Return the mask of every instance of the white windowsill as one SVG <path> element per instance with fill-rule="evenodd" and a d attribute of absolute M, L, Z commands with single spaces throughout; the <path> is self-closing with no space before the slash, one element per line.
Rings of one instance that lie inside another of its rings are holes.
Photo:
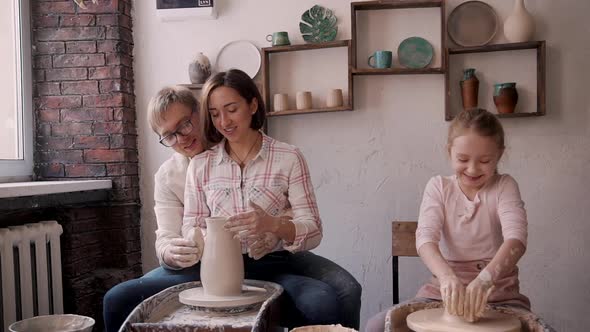
<path fill-rule="evenodd" d="M 26 182 L 4 183 L 0 183 L 0 198 L 31 196 L 83 191 L 106 189 L 112 189 L 112 180 L 75 180 L 73 181 L 38 181 Z"/>

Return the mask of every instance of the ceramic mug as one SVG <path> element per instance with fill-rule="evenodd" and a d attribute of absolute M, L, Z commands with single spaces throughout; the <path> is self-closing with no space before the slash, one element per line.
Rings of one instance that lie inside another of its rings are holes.
<path fill-rule="evenodd" d="M 392 64 L 392 53 L 391 51 L 387 51 L 379 50 L 380 51 L 375 51 L 373 55 L 371 55 L 368 59 L 368 65 L 373 68 L 377 68 L 381 69 L 390 68 Z M 374 59 L 374 65 L 372 64 L 371 63 L 371 59 Z"/>
<path fill-rule="evenodd" d="M 273 110 L 276 111 L 281 111 L 288 110 L 288 94 L 284 93 L 278 93 L 274 95 L 273 106 Z"/>
<path fill-rule="evenodd" d="M 272 46 L 281 46 L 290 45 L 289 36 L 288 38 L 288 33 L 284 31 L 280 31 L 282 32 L 275 32 L 266 36 L 266 40 L 270 42 L 272 42 Z"/>
<path fill-rule="evenodd" d="M 343 96 L 342 89 L 331 89 L 328 93 L 327 97 L 326 106 L 329 107 L 339 107 L 343 105 Z"/>
<path fill-rule="evenodd" d="M 296 106 L 298 110 L 302 110 L 311 109 L 312 107 L 312 97 L 311 92 L 307 91 L 303 91 L 301 92 L 297 92 L 296 99 Z"/>

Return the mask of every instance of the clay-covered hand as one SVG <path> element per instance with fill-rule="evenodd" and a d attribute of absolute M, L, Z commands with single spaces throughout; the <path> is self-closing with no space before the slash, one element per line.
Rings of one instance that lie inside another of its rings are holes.
<path fill-rule="evenodd" d="M 171 240 L 168 246 L 164 249 L 163 258 L 164 262 L 169 266 L 183 268 L 189 267 L 195 265 L 199 260 L 201 255 L 201 251 L 197 245 L 195 241 L 182 238 L 178 237 Z"/>
<path fill-rule="evenodd" d="M 249 204 L 252 210 L 244 213 L 240 213 L 230 217 L 228 219 L 224 226 L 226 230 L 230 231 L 243 240 L 247 240 L 249 238 L 253 238 L 255 239 L 267 232 L 275 233 L 279 225 L 279 221 L 277 217 L 274 217 L 266 213 L 261 207 L 250 201 Z"/>
<path fill-rule="evenodd" d="M 279 238 L 275 235 L 269 232 L 267 232 L 257 237 L 253 237 L 249 238 L 246 242 L 248 247 L 248 256 L 256 260 L 257 260 L 272 252 L 279 242 Z"/>
<path fill-rule="evenodd" d="M 438 277 L 440 285 L 440 290 L 443 303 L 448 313 L 452 315 L 463 316 L 463 305 L 465 294 L 465 287 L 456 275 L 452 274 L 449 274 Z"/>
<path fill-rule="evenodd" d="M 463 311 L 464 311 L 464 318 L 470 322 L 475 322 L 482 316 L 489 296 L 493 290 L 493 284 L 491 274 L 484 268 L 474 280 L 470 282 L 466 289 L 465 299 Z"/>

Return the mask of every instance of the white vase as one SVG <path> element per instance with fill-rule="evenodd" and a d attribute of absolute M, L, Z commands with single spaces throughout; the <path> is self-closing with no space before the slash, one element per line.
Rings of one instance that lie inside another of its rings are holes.
<path fill-rule="evenodd" d="M 513 42 L 524 42 L 532 40 L 535 30 L 535 25 L 533 16 L 527 11 L 524 4 L 524 0 L 515 0 L 513 10 L 504 23 L 504 33 L 508 41 Z"/>
<path fill-rule="evenodd" d="M 223 228 L 226 218 L 218 217 L 211 218 L 206 218 L 207 227 L 203 255 L 201 261 L 200 275 L 203 288 L 205 294 L 215 296 L 237 296 L 241 294 L 244 275 L 244 268 L 240 240 L 234 239 L 232 234 Z"/>

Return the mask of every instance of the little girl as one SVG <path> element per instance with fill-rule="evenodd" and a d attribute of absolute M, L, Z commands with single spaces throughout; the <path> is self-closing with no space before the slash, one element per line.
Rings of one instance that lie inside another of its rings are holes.
<path fill-rule="evenodd" d="M 497 173 L 497 165 L 505 149 L 503 129 L 499 121 L 493 114 L 481 109 L 460 112 L 450 125 L 447 144 L 450 161 L 455 174 L 451 176 L 434 176 L 426 185 L 420 211 L 416 236 L 416 246 L 420 256 L 434 276 L 420 289 L 415 299 L 398 305 L 387 312 L 382 312 L 369 320 L 366 331 L 375 331 L 407 329 L 405 318 L 410 312 L 425 308 L 438 307 L 442 304 L 450 314 L 460 316 L 471 323 L 481 317 L 488 302 L 495 308 L 518 316 L 526 325 L 537 326 L 539 319 L 529 312 L 530 304 L 528 298 L 519 293 L 518 269 L 516 264 L 525 252 L 527 241 L 527 217 L 517 183 L 510 175 Z M 551 331 L 550 327 L 544 327 L 544 331 Z"/>

